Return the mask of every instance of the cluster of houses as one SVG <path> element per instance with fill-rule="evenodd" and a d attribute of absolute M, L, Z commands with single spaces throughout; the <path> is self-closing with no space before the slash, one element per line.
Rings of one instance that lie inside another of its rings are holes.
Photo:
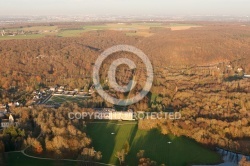
<path fill-rule="evenodd" d="M 45 91 L 34 91 L 33 94 L 34 94 L 33 98 L 34 100 L 39 99 L 46 95 L 47 92 Z"/>
<path fill-rule="evenodd" d="M 13 36 L 22 35 L 33 34 L 37 34 L 52 33 L 56 33 L 59 31 L 57 30 L 39 30 L 29 31 L 25 30 L 27 31 L 21 30 L 1 30 L 0 33 L 1 31 L 1 36 Z"/>
<path fill-rule="evenodd" d="M 6 105 L 8 105 L 8 107 L 13 107 L 11 106 L 17 107 L 22 106 L 22 103 L 18 101 L 14 101 L 16 102 L 12 102 L 4 104 L 0 104 L 0 109 L 2 109 L 6 108 Z"/>
<path fill-rule="evenodd" d="M 58 95 L 67 96 L 79 96 L 79 97 L 83 96 L 87 96 L 91 95 L 94 91 L 93 87 L 92 87 L 87 91 L 89 92 L 86 92 L 82 90 L 77 89 L 71 90 L 65 90 L 67 89 L 63 86 L 52 86 L 54 87 L 50 87 L 50 91 L 54 93 L 52 94 L 55 95 L 60 96 Z"/>
<path fill-rule="evenodd" d="M 1 36 L 10 36 L 23 35 L 25 34 L 24 31 L 7 31 L 7 32 L 4 30 L 1 31 Z"/>
<path fill-rule="evenodd" d="M 42 90 L 40 91 L 38 90 L 33 92 L 34 96 L 33 97 L 33 101 L 31 102 L 35 103 L 40 104 L 46 101 L 47 98 L 48 100 L 51 95 L 51 92 L 48 90 Z"/>
<path fill-rule="evenodd" d="M 247 79 L 250 78 L 250 75 L 245 73 L 245 71 L 243 67 L 239 67 L 235 69 L 238 74 L 241 73 L 243 73 L 243 79 Z M 229 70 L 233 70 L 233 66 L 231 64 L 227 64 L 229 65 L 226 65 L 226 68 Z"/>
<path fill-rule="evenodd" d="M 94 87 L 91 87 L 88 91 L 88 92 L 81 90 L 76 89 L 72 90 L 69 90 L 63 86 L 62 86 L 57 85 L 53 86 L 34 91 L 33 94 L 33 98 L 30 104 L 32 105 L 35 104 L 42 105 L 45 107 L 53 108 L 57 108 L 61 105 L 60 104 L 56 104 L 48 105 L 46 102 L 53 96 L 72 96 L 77 97 L 90 98 L 92 93 L 94 92 Z"/>

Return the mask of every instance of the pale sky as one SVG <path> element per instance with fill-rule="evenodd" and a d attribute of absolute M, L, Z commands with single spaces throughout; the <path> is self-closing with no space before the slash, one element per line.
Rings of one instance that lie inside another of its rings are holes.
<path fill-rule="evenodd" d="M 132 14 L 133 15 L 232 15 L 237 16 L 250 15 L 250 0 L 0 0 L 0 15 L 71 15 L 92 14 L 96 14 L 101 15 L 105 14 L 124 15 Z"/>

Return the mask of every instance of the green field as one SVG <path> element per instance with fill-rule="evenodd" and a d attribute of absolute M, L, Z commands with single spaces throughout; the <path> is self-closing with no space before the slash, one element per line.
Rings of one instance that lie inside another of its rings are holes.
<path fill-rule="evenodd" d="M 5 40 L 20 39 L 35 39 L 44 37 L 46 35 L 40 34 L 31 34 L 29 35 L 24 35 L 10 36 L 0 36 L 0 40 Z"/>
<path fill-rule="evenodd" d="M 87 133 L 92 139 L 95 150 L 101 151 L 103 156 L 102 160 L 99 162 L 107 163 L 115 165 L 119 165 L 118 159 L 115 156 L 116 152 L 121 150 L 124 146 L 125 142 L 128 142 L 130 145 L 130 150 L 126 158 L 126 165 L 131 166 L 135 166 L 139 163 L 136 155 L 139 150 L 145 150 L 145 157 L 148 157 L 157 162 L 158 165 L 163 164 L 163 163 L 168 166 L 184 166 L 194 164 L 211 164 L 221 162 L 220 157 L 218 154 L 203 147 L 199 144 L 194 141 L 184 137 L 177 137 L 170 135 L 163 135 L 156 129 L 149 131 L 137 130 L 137 122 L 130 122 L 98 121 L 87 124 Z M 14 152 L 10 153 L 6 153 L 7 161 L 7 165 L 12 166 L 52 166 L 56 165 L 65 166 L 78 166 L 78 162 L 74 161 L 53 160 L 43 159 L 38 159 L 27 157 L 20 152 Z M 84 165 L 94 165 L 89 163 Z M 170 140 L 171 144 L 167 144 Z"/>
<path fill-rule="evenodd" d="M 40 38 L 42 37 L 51 35 L 61 37 L 77 37 L 81 36 L 81 34 L 91 31 L 104 30 L 109 30 L 122 31 L 128 36 L 138 36 L 149 37 L 155 34 L 151 33 L 150 30 L 152 28 L 170 28 L 173 30 L 185 30 L 194 27 L 199 27 L 199 26 L 191 24 L 172 23 L 168 24 L 156 23 L 150 23 L 152 22 L 146 23 L 147 22 L 143 23 L 115 23 L 109 24 L 91 25 L 83 26 L 78 29 L 61 29 L 56 26 L 33 26 L 29 27 L 15 28 L 5 29 L 6 33 L 8 31 L 20 31 L 22 30 L 26 32 L 29 31 L 40 31 L 40 34 L 36 34 L 11 36 L 0 36 L 0 40 L 21 39 L 33 39 Z"/>
<path fill-rule="evenodd" d="M 73 102 L 79 104 L 80 106 L 83 101 L 89 99 L 85 97 L 69 96 L 53 96 L 45 103 L 48 104 L 61 104 L 67 102 Z"/>
<path fill-rule="evenodd" d="M 59 32 L 58 35 L 60 37 L 74 37 L 79 36 L 85 31 L 83 30 L 63 30 Z"/>
<path fill-rule="evenodd" d="M 63 161 L 55 160 L 37 159 L 32 158 L 28 157 L 27 157 L 20 152 L 16 152 L 12 153 L 6 153 L 6 156 L 8 159 L 6 164 L 9 166 L 54 166 L 58 165 L 63 166 L 77 166 L 77 162 Z"/>
<path fill-rule="evenodd" d="M 88 30 L 106 30 L 108 29 L 113 30 L 111 29 L 115 30 L 117 29 L 119 30 L 126 29 L 124 30 L 129 29 L 138 29 L 136 30 L 145 29 L 149 29 L 151 27 L 161 27 L 165 26 L 160 23 L 113 23 L 111 24 L 96 25 L 90 26 L 84 26 L 83 29 Z"/>
<path fill-rule="evenodd" d="M 148 31 L 150 28 L 151 27 L 160 27 L 163 25 L 160 23 L 142 23 L 124 24 L 117 24 L 113 23 L 115 24 L 111 24 L 93 25 L 83 26 L 82 29 L 74 30 L 63 30 L 59 32 L 58 36 L 63 37 L 69 37 L 78 36 L 85 32 L 101 30 L 113 30 L 126 31 L 135 30 L 139 32 L 135 33 L 125 33 L 129 36 L 143 36 L 147 37 L 151 35 Z"/>
<path fill-rule="evenodd" d="M 114 164 L 118 165 L 118 160 L 115 156 L 116 152 L 121 150 L 126 142 L 128 141 L 130 145 L 130 150 L 126 158 L 126 162 L 129 166 L 133 166 L 137 165 L 138 161 L 136 155 L 139 150 L 145 150 L 145 156 L 150 158 L 158 163 L 159 165 L 164 163 L 169 166 L 184 166 L 195 163 L 196 164 L 205 164 L 216 163 L 220 161 L 220 157 L 218 154 L 203 147 L 194 141 L 184 137 L 176 137 L 169 135 L 162 135 L 157 129 L 149 131 L 138 130 L 136 124 L 127 124 L 121 125 L 121 122 L 115 124 L 110 122 L 98 123 L 92 123 L 87 125 L 87 131 L 88 135 L 92 138 L 95 149 L 99 151 L 102 151 L 103 157 L 101 162 L 107 163 Z M 173 143 L 168 144 L 169 140 Z M 110 133 L 116 133 L 113 135 Z M 122 122 L 123 123 L 129 123 L 127 122 Z"/>

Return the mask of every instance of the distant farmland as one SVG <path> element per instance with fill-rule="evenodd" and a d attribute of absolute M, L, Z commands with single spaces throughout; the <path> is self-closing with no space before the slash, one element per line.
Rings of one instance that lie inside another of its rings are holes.
<path fill-rule="evenodd" d="M 6 32 L 16 33 L 18 31 L 22 31 L 26 33 L 31 32 L 34 34 L 18 34 L 14 36 L 14 35 L 5 34 L 4 36 L 0 35 L 0 40 L 21 39 L 30 39 L 41 38 L 47 36 L 68 37 L 79 37 L 84 33 L 91 31 L 95 31 L 99 30 L 103 31 L 107 30 L 111 30 L 123 32 L 128 36 L 136 36 L 149 37 L 155 34 L 150 30 L 153 28 L 161 28 L 175 30 L 185 30 L 189 29 L 193 27 L 200 27 L 200 26 L 189 24 L 179 24 L 173 23 L 169 24 L 157 23 L 113 23 L 111 24 L 90 25 L 84 26 L 79 27 L 81 28 L 73 29 L 62 29 L 57 26 L 35 26 L 18 28 L 4 29 Z M 2 31 L 3 29 L 0 29 Z"/>

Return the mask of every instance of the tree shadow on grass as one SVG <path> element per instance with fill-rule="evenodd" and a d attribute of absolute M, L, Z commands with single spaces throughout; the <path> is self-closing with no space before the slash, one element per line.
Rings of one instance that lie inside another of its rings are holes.
<path fill-rule="evenodd" d="M 116 125 L 107 123 L 102 123 L 100 124 L 88 124 L 87 127 L 87 132 L 88 136 L 92 139 L 92 145 L 95 149 L 97 151 L 101 151 L 102 153 L 102 158 L 100 162 L 109 163 L 110 159 L 112 156 L 113 151 L 115 144 L 115 134 L 111 134 L 113 133 L 117 133 L 118 131 L 118 127 L 117 129 Z"/>
<path fill-rule="evenodd" d="M 138 125 L 136 125 L 133 129 L 130 134 L 129 140 L 128 141 L 130 146 L 131 146 L 137 133 L 138 127 Z"/>
<path fill-rule="evenodd" d="M 211 164 L 217 162 L 217 154 L 203 147 L 195 141 L 185 137 L 176 137 L 172 135 L 164 135 L 157 129 L 152 129 L 154 130 L 146 131 L 138 130 L 136 136 L 135 136 L 130 149 L 131 149 L 126 159 L 126 164 L 131 165 L 136 165 L 138 162 L 137 154 L 140 150 L 144 150 L 145 157 L 157 162 L 158 165 L 162 164 L 180 166 L 185 166 L 189 163 L 206 163 Z"/>

